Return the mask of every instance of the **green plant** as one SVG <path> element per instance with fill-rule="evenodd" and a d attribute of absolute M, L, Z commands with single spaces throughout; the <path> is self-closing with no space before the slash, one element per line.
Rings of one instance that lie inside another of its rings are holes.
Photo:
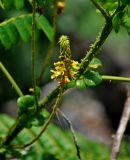
<path fill-rule="evenodd" d="M 101 32 L 97 37 L 95 42 L 91 45 L 89 50 L 79 62 L 72 59 L 69 38 L 63 34 L 59 40 L 60 48 L 59 61 L 54 64 L 55 68 L 51 70 L 52 74 L 51 78 L 58 81 L 58 87 L 54 90 L 46 97 L 39 101 L 40 89 L 36 86 L 40 83 L 46 68 L 49 64 L 50 59 L 55 40 L 56 22 L 57 14 L 61 13 L 65 6 L 65 2 L 60 0 L 53 0 L 49 1 L 45 0 L 28 0 L 26 3 L 32 7 L 32 13 L 25 13 L 11 18 L 0 23 L 0 46 L 4 46 L 6 50 L 9 49 L 16 44 L 19 38 L 26 42 L 31 38 L 32 54 L 31 56 L 32 60 L 32 87 L 30 95 L 24 95 L 17 83 L 14 80 L 1 61 L 0 62 L 0 69 L 10 82 L 12 86 L 13 86 L 19 97 L 17 101 L 18 113 L 16 121 L 5 115 L 0 116 L 1 129 L 0 132 L 0 156 L 4 159 L 12 157 L 15 157 L 23 159 L 29 159 L 30 155 L 34 159 L 39 155 L 39 159 L 54 159 L 60 160 L 64 159 L 68 160 L 75 159 L 94 159 L 98 156 L 101 159 L 107 159 L 109 155 L 108 150 L 93 142 L 89 142 L 79 135 L 77 135 L 81 148 L 80 150 L 74 135 L 74 144 L 70 139 L 70 133 L 66 132 L 66 134 L 60 129 L 52 124 L 51 121 L 56 112 L 64 92 L 70 88 L 77 87 L 81 89 L 85 89 L 89 87 L 94 87 L 98 85 L 103 81 L 107 80 L 112 81 L 117 81 L 130 82 L 130 78 L 103 75 L 99 72 L 98 68 L 102 66 L 101 62 L 97 57 L 101 48 L 113 29 L 118 33 L 121 26 L 125 27 L 129 35 L 130 32 L 129 0 L 118 0 L 114 1 L 108 0 L 104 1 L 102 0 L 94 1 L 96 0 L 91 0 L 95 7 L 105 19 L 105 24 Z M 40 39 L 39 36 L 42 31 L 49 42 L 49 48 L 42 67 L 40 77 L 41 78 L 37 79 L 36 72 L 36 40 Z M 23 9 L 25 6 L 25 0 L 1 0 L 0 3 L 1 8 L 6 11 Z M 46 106 L 55 99 L 55 101 L 51 113 L 47 112 Z M 44 16 L 43 12 L 44 8 L 48 8 L 49 15 Z M 129 151 L 123 155 L 121 154 L 119 158 L 125 156 L 126 159 L 130 155 Z M 34 147 L 30 146 L 35 142 Z M 25 154 L 21 153 L 24 149 Z M 73 151 L 68 153 L 68 150 Z M 25 150 L 27 146 L 29 149 Z M 44 133 L 44 136 L 40 136 Z M 24 143 L 27 141 L 28 139 L 28 143 Z M 90 145 L 92 149 L 89 149 Z"/>

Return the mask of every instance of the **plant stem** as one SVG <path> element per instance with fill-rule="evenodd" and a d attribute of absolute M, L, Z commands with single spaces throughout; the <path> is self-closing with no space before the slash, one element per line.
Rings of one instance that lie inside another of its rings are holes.
<path fill-rule="evenodd" d="M 108 20 L 110 17 L 109 13 L 98 3 L 94 0 L 91 0 L 91 1 L 98 10 L 99 10 L 106 20 Z"/>
<path fill-rule="evenodd" d="M 35 10 L 36 6 L 36 0 L 32 0 L 33 13 L 32 14 L 32 82 L 34 90 L 35 103 L 36 109 L 37 111 L 38 105 L 38 100 L 36 92 L 36 64 L 35 66 L 36 60 L 36 53 L 35 38 L 35 18 L 36 8 Z"/>
<path fill-rule="evenodd" d="M 1 61 L 0 64 L 0 68 L 10 82 L 19 96 L 23 96 L 23 94 L 19 87 L 13 78 L 10 74 L 2 63 Z"/>
<path fill-rule="evenodd" d="M 110 17 L 109 20 L 108 19 L 101 33 L 96 39 L 95 43 L 92 45 L 91 46 L 90 50 L 88 51 L 85 57 L 81 60 L 80 71 L 81 74 L 86 71 L 87 67 L 89 63 L 93 58 L 94 57 L 98 54 L 98 52 L 101 48 L 107 38 L 111 32 L 113 27 L 112 26 L 112 20 Z"/>
<path fill-rule="evenodd" d="M 40 108 L 38 109 L 41 109 L 45 107 L 48 103 L 49 102 L 50 102 L 55 98 L 56 98 L 59 93 L 59 87 L 57 87 L 57 88 L 53 90 L 50 94 L 41 100 L 39 102 L 39 106 Z"/>
<path fill-rule="evenodd" d="M 116 160 L 117 155 L 119 152 L 121 142 L 122 138 L 127 126 L 129 120 L 130 114 L 130 95 L 128 95 L 128 96 L 125 103 L 124 108 L 120 121 L 116 134 L 114 137 L 113 143 L 112 150 L 110 158 L 110 160 Z"/>
<path fill-rule="evenodd" d="M 47 52 L 47 54 L 44 60 L 41 71 L 40 75 L 38 79 L 38 83 L 41 83 L 42 79 L 43 76 L 50 61 L 50 60 L 53 50 L 55 44 L 55 40 L 56 26 L 57 12 L 57 6 L 56 5 L 58 0 L 54 0 L 53 4 L 54 2 L 54 7 L 53 20 L 52 19 L 53 23 L 52 21 L 53 30 L 53 34 L 54 32 L 53 37 L 53 41 L 50 43 L 49 48 Z"/>
<path fill-rule="evenodd" d="M 92 59 L 96 56 L 104 43 L 110 34 L 113 28 L 112 22 L 113 16 L 114 18 L 115 14 L 119 13 L 119 12 L 124 10 L 126 6 L 125 5 L 121 5 L 121 6 L 117 8 L 113 14 L 113 15 L 107 17 L 105 26 L 104 27 L 102 31 L 96 39 L 97 40 L 93 43 L 95 44 L 92 44 L 89 50 L 85 56 L 81 61 L 80 68 L 80 74 L 84 73 L 87 69 L 88 65 Z M 103 12 L 103 10 L 99 8 L 98 9 Z M 97 4 L 94 0 L 91 1 L 95 2 Z"/>
<path fill-rule="evenodd" d="M 111 76 L 103 75 L 102 78 L 103 80 L 110 81 L 119 81 L 126 82 L 130 82 L 130 78 L 126 77 L 125 77 Z"/>
<path fill-rule="evenodd" d="M 61 114 L 68 124 L 71 131 L 74 142 L 77 153 L 77 158 L 80 160 L 81 160 L 81 154 L 80 147 L 78 143 L 77 137 L 73 128 L 73 126 L 71 122 L 67 116 L 58 108 L 59 109 L 57 109 L 60 114 Z"/>

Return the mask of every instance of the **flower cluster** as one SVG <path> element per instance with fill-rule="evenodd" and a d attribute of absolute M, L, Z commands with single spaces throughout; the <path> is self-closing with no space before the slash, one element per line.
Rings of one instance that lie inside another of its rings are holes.
<path fill-rule="evenodd" d="M 59 59 L 60 59 L 59 61 L 54 63 L 54 67 L 55 69 L 50 71 L 53 73 L 51 77 L 51 79 L 57 80 L 59 84 L 64 84 L 70 82 L 71 80 L 75 80 L 77 77 L 78 72 L 79 68 L 79 64 L 78 62 L 71 59 L 70 45 L 69 42 L 68 38 L 65 36 L 61 36 L 60 40 L 59 38 L 60 50 L 60 54 Z"/>

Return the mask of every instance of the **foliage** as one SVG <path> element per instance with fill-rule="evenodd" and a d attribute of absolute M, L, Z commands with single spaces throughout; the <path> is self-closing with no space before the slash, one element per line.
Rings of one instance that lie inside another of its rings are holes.
<path fill-rule="evenodd" d="M 71 127 L 71 132 L 73 135 L 73 141 L 71 140 L 70 133 L 61 129 L 50 123 L 56 112 L 62 97 L 64 91 L 70 88 L 77 87 L 81 89 L 85 89 L 89 87 L 94 87 L 100 84 L 102 81 L 107 80 L 125 81 L 130 82 L 130 78 L 111 76 L 103 76 L 100 72 L 98 68 L 102 66 L 102 62 L 97 57 L 99 51 L 113 29 L 114 29 L 116 33 L 120 32 L 120 27 L 124 27 L 130 35 L 130 25 L 129 8 L 130 2 L 127 0 L 119 0 L 115 1 L 109 0 L 104 1 L 102 0 L 94 1 L 96 0 L 91 0 L 96 9 L 106 21 L 101 33 L 97 37 L 95 41 L 85 55 L 79 62 L 74 60 L 71 55 L 71 51 L 69 38 L 63 34 L 59 40 L 60 48 L 59 61 L 54 63 L 54 69 L 51 70 L 52 74 L 51 78 L 58 81 L 58 87 L 49 94 L 48 96 L 41 100 L 39 100 L 40 94 L 40 89 L 36 86 L 38 82 L 42 86 L 41 80 L 45 70 L 50 63 L 51 53 L 54 46 L 54 38 L 56 30 L 56 21 L 57 15 L 63 12 L 65 5 L 65 1 L 54 0 L 50 1 L 44 0 L 30 0 L 26 2 L 32 9 L 32 13 L 19 13 L 19 15 L 14 16 L 0 23 L 0 45 L 5 47 L 5 49 L 9 49 L 21 39 L 26 42 L 32 37 L 32 53 L 31 57 L 32 61 L 32 87 L 30 94 L 24 94 L 11 75 L 0 60 L 0 69 L 9 81 L 16 91 L 19 97 L 17 100 L 18 114 L 16 121 L 5 115 L 0 114 L 0 122 L 1 126 L 0 131 L 0 154 L 4 159 L 12 157 L 17 157 L 23 159 L 42 159 L 63 160 L 61 159 L 71 160 L 82 159 L 93 159 L 97 158 L 104 160 L 109 158 L 109 152 L 107 148 L 94 142 L 89 141 L 77 134 L 80 146 L 78 145 Z M 36 70 L 36 40 L 40 40 L 40 33 L 42 31 L 48 40 L 49 45 L 49 49 L 47 52 L 44 63 L 41 69 L 41 74 L 39 79 L 37 81 Z M 0 5 L 3 10 L 18 10 L 22 9 L 26 6 L 24 0 L 1 0 Z M 119 158 L 126 158 L 130 155 L 129 150 L 127 150 L 120 152 Z M 53 105 L 49 114 L 44 108 L 55 99 L 54 105 Z M 50 15 L 44 14 L 44 8 Z M 123 149 L 129 144 L 124 143 Z M 34 146 L 30 145 L 36 142 Z M 40 136 L 44 133 L 44 136 Z M 27 140 L 30 143 L 26 143 Z"/>
<path fill-rule="evenodd" d="M 0 35 L 1 45 L 2 45 L 7 49 L 11 48 L 11 46 L 15 44 L 18 40 L 19 36 L 24 42 L 28 41 L 31 35 L 31 29 L 32 19 L 30 14 L 26 14 L 26 15 L 19 16 L 11 18 L 12 19 L 7 20 L 0 24 Z M 38 28 L 39 29 L 43 30 L 46 35 L 51 42 L 53 38 L 53 32 L 52 28 L 47 20 L 44 16 L 37 15 L 36 18 L 36 24 Z"/>
<path fill-rule="evenodd" d="M 32 159 L 41 159 L 46 158 L 46 160 L 69 160 L 74 159 L 72 160 L 77 160 L 76 153 L 76 151 L 72 140 L 71 133 L 62 129 L 61 129 L 53 124 L 50 124 L 48 128 L 42 137 L 35 143 L 33 147 L 30 147 L 23 152 L 22 150 L 16 149 L 13 150 L 10 146 L 7 152 L 9 157 L 12 156 L 25 160 Z M 107 148 L 102 144 L 89 140 L 78 134 L 77 135 L 79 144 L 80 144 L 82 156 L 83 159 L 94 159 L 95 157 L 99 157 L 95 160 L 107 160 L 109 155 L 109 149 Z M 19 141 L 21 146 L 27 141 L 31 140 L 31 138 L 38 134 L 41 128 L 39 127 L 34 127 L 30 130 L 24 129 L 11 144 L 15 146 L 19 145 Z M 0 116 L 0 126 L 1 124 L 0 132 L 0 136 L 5 138 L 5 134 L 10 126 L 14 123 L 14 119 L 6 115 L 2 114 Z M 120 156 L 119 160 L 129 158 L 130 153 L 128 147 L 129 147 L 129 143 L 124 142 L 121 149 Z M 0 153 L 6 151 L 1 149 Z"/>

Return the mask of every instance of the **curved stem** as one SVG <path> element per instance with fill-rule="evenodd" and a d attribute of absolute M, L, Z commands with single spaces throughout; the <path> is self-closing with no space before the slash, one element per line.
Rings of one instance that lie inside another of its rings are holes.
<path fill-rule="evenodd" d="M 106 39 L 107 39 L 113 28 L 112 25 L 112 20 L 110 17 L 109 19 L 106 23 L 102 31 L 96 39 L 95 43 L 91 45 L 90 49 L 87 53 L 85 57 L 81 60 L 80 71 L 81 74 L 86 71 L 88 65 L 93 58 L 94 57 L 96 56 L 104 43 Z"/>
<path fill-rule="evenodd" d="M 71 131 L 74 142 L 77 153 L 77 158 L 80 160 L 81 160 L 81 154 L 80 147 L 78 143 L 77 137 L 73 128 L 73 126 L 71 122 L 67 116 L 58 108 L 58 112 L 61 114 L 68 124 Z"/>
<path fill-rule="evenodd" d="M 110 81 L 117 81 L 126 82 L 130 82 L 130 78 L 129 77 L 125 77 L 111 76 L 103 75 L 102 78 L 103 80 Z"/>
<path fill-rule="evenodd" d="M 10 82 L 19 96 L 23 96 L 23 94 L 21 90 L 13 78 L 10 74 L 2 63 L 1 61 L 0 64 L 0 68 Z"/>
<path fill-rule="evenodd" d="M 91 1 L 98 10 L 99 10 L 106 20 L 108 20 L 110 17 L 109 13 L 98 3 L 94 0 L 91 0 Z"/>
<path fill-rule="evenodd" d="M 106 19 L 106 23 L 102 31 L 96 39 L 97 40 L 93 43 L 95 44 L 92 44 L 89 50 L 85 56 L 81 61 L 80 68 L 80 74 L 81 74 L 87 70 L 88 65 L 93 58 L 94 57 L 96 56 L 104 43 L 110 34 L 113 28 L 112 21 L 112 20 L 115 15 L 116 14 L 121 11 L 125 9 L 126 6 L 122 5 L 116 9 L 112 16 L 111 16 Z M 96 3 L 95 0 L 94 2 Z M 100 10 L 101 12 L 101 9 Z"/>
<path fill-rule="evenodd" d="M 34 95 L 35 99 L 36 109 L 37 111 L 38 105 L 38 100 L 36 92 L 36 65 L 35 67 L 36 59 L 36 53 L 35 38 L 35 17 L 36 9 L 35 11 L 36 4 L 36 0 L 32 0 L 33 13 L 32 16 L 32 82 L 34 90 Z"/>

